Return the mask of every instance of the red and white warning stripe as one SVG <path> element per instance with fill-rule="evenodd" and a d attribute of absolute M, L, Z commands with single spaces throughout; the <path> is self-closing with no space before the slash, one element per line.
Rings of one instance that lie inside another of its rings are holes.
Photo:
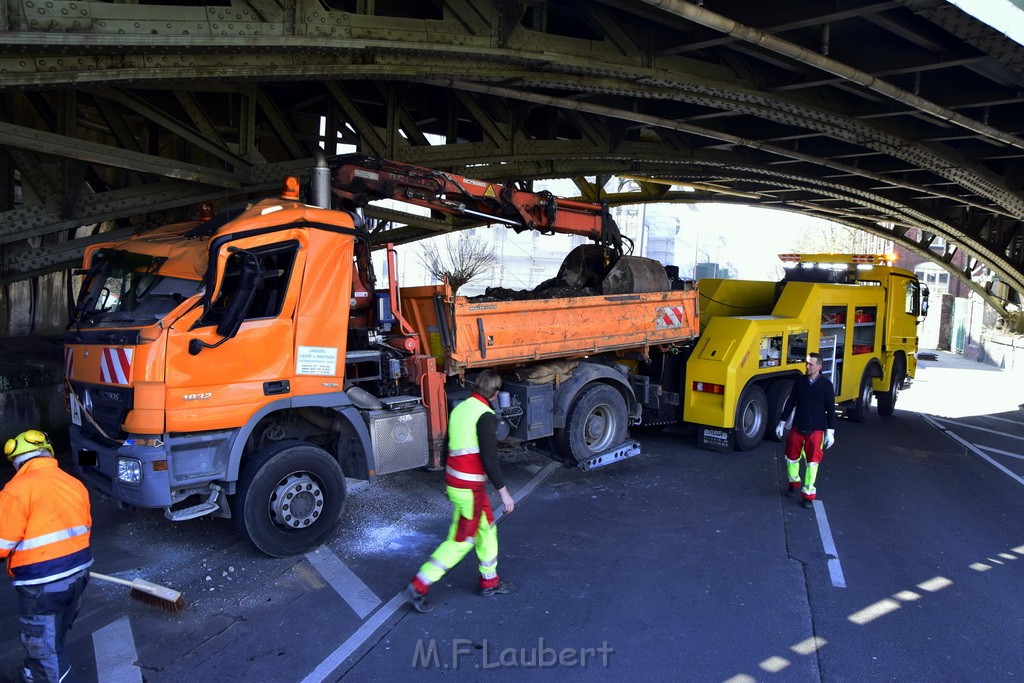
<path fill-rule="evenodd" d="M 128 384 L 130 374 L 133 350 L 128 348 L 104 348 L 102 352 L 100 372 L 100 378 L 101 382 L 120 384 Z"/>
<path fill-rule="evenodd" d="M 73 378 L 73 349 L 69 348 L 65 348 L 65 377 L 69 379 Z"/>
<path fill-rule="evenodd" d="M 657 308 L 657 316 L 655 320 L 656 329 L 670 329 L 682 327 L 686 319 L 685 308 L 677 306 Z"/>

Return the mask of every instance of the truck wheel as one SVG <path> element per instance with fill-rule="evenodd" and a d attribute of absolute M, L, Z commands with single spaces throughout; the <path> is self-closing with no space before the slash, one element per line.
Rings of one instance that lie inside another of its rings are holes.
<path fill-rule="evenodd" d="M 565 429 L 555 429 L 554 441 L 566 462 L 579 462 L 604 453 L 621 444 L 626 440 L 628 417 L 626 404 L 621 394 L 609 385 L 592 384 L 578 395 L 571 406 L 567 415 Z"/>
<path fill-rule="evenodd" d="M 793 379 L 780 379 L 771 383 L 767 391 L 768 419 L 765 436 L 774 441 L 781 441 L 774 435 L 774 427 L 781 420 L 785 404 L 792 392 L 793 383 Z"/>
<path fill-rule="evenodd" d="M 759 385 L 751 384 L 744 389 L 737 407 L 735 425 L 735 450 L 746 451 L 755 448 L 762 440 L 767 426 L 768 414 L 768 402 L 764 391 Z"/>
<path fill-rule="evenodd" d="M 858 396 L 849 412 L 850 418 L 855 422 L 863 423 L 867 421 L 870 414 L 872 400 L 874 395 L 872 384 L 872 377 L 867 368 L 862 377 Z"/>
<path fill-rule="evenodd" d="M 232 516 L 238 529 L 257 549 L 273 557 L 285 557 L 300 554 L 317 546 L 336 526 L 344 505 L 346 494 L 345 477 L 338 462 L 325 451 L 302 441 L 290 440 L 274 444 L 255 454 L 243 471 L 236 494 L 232 500 Z"/>
<path fill-rule="evenodd" d="M 886 416 L 890 416 L 893 414 L 901 386 L 905 378 L 905 373 L 902 360 L 899 359 L 895 361 L 891 381 L 890 390 L 877 394 L 877 407 L 879 415 Z"/>

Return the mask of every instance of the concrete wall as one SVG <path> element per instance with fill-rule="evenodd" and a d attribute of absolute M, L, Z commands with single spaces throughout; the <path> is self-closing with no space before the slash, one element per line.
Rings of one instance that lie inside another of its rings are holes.
<path fill-rule="evenodd" d="M 60 449 L 66 448 L 68 441 L 67 433 L 69 418 L 65 408 L 62 386 L 64 381 L 63 348 L 59 337 L 23 337 L 0 339 L 0 442 L 30 428 L 41 429 L 49 434 L 54 445 Z"/>
<path fill-rule="evenodd" d="M 1024 336 L 989 332 L 982 336 L 980 347 L 979 361 L 998 367 L 1012 373 L 1018 374 L 1024 377 Z"/>
<path fill-rule="evenodd" d="M 33 335 L 61 335 L 68 320 L 67 279 L 70 275 L 65 271 L 3 286 L 0 290 L 0 337 L 23 337 Z"/>

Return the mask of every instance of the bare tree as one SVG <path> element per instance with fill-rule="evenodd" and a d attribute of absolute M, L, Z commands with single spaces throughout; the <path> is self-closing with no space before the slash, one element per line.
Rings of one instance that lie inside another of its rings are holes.
<path fill-rule="evenodd" d="M 459 289 L 495 265 L 498 259 L 491 245 L 472 232 L 466 232 L 456 235 L 448 235 L 443 240 L 435 239 L 424 243 L 423 250 L 419 255 L 420 262 L 432 277 L 440 281 L 448 280 L 453 293 L 457 293 Z"/>

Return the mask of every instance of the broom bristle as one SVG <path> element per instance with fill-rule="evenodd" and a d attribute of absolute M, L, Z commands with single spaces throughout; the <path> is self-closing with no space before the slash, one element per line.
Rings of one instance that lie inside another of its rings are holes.
<path fill-rule="evenodd" d="M 132 587 L 129 597 L 162 609 L 169 612 L 176 613 L 181 611 L 185 608 L 186 604 L 182 596 L 179 595 L 176 600 L 170 600 Z"/>

